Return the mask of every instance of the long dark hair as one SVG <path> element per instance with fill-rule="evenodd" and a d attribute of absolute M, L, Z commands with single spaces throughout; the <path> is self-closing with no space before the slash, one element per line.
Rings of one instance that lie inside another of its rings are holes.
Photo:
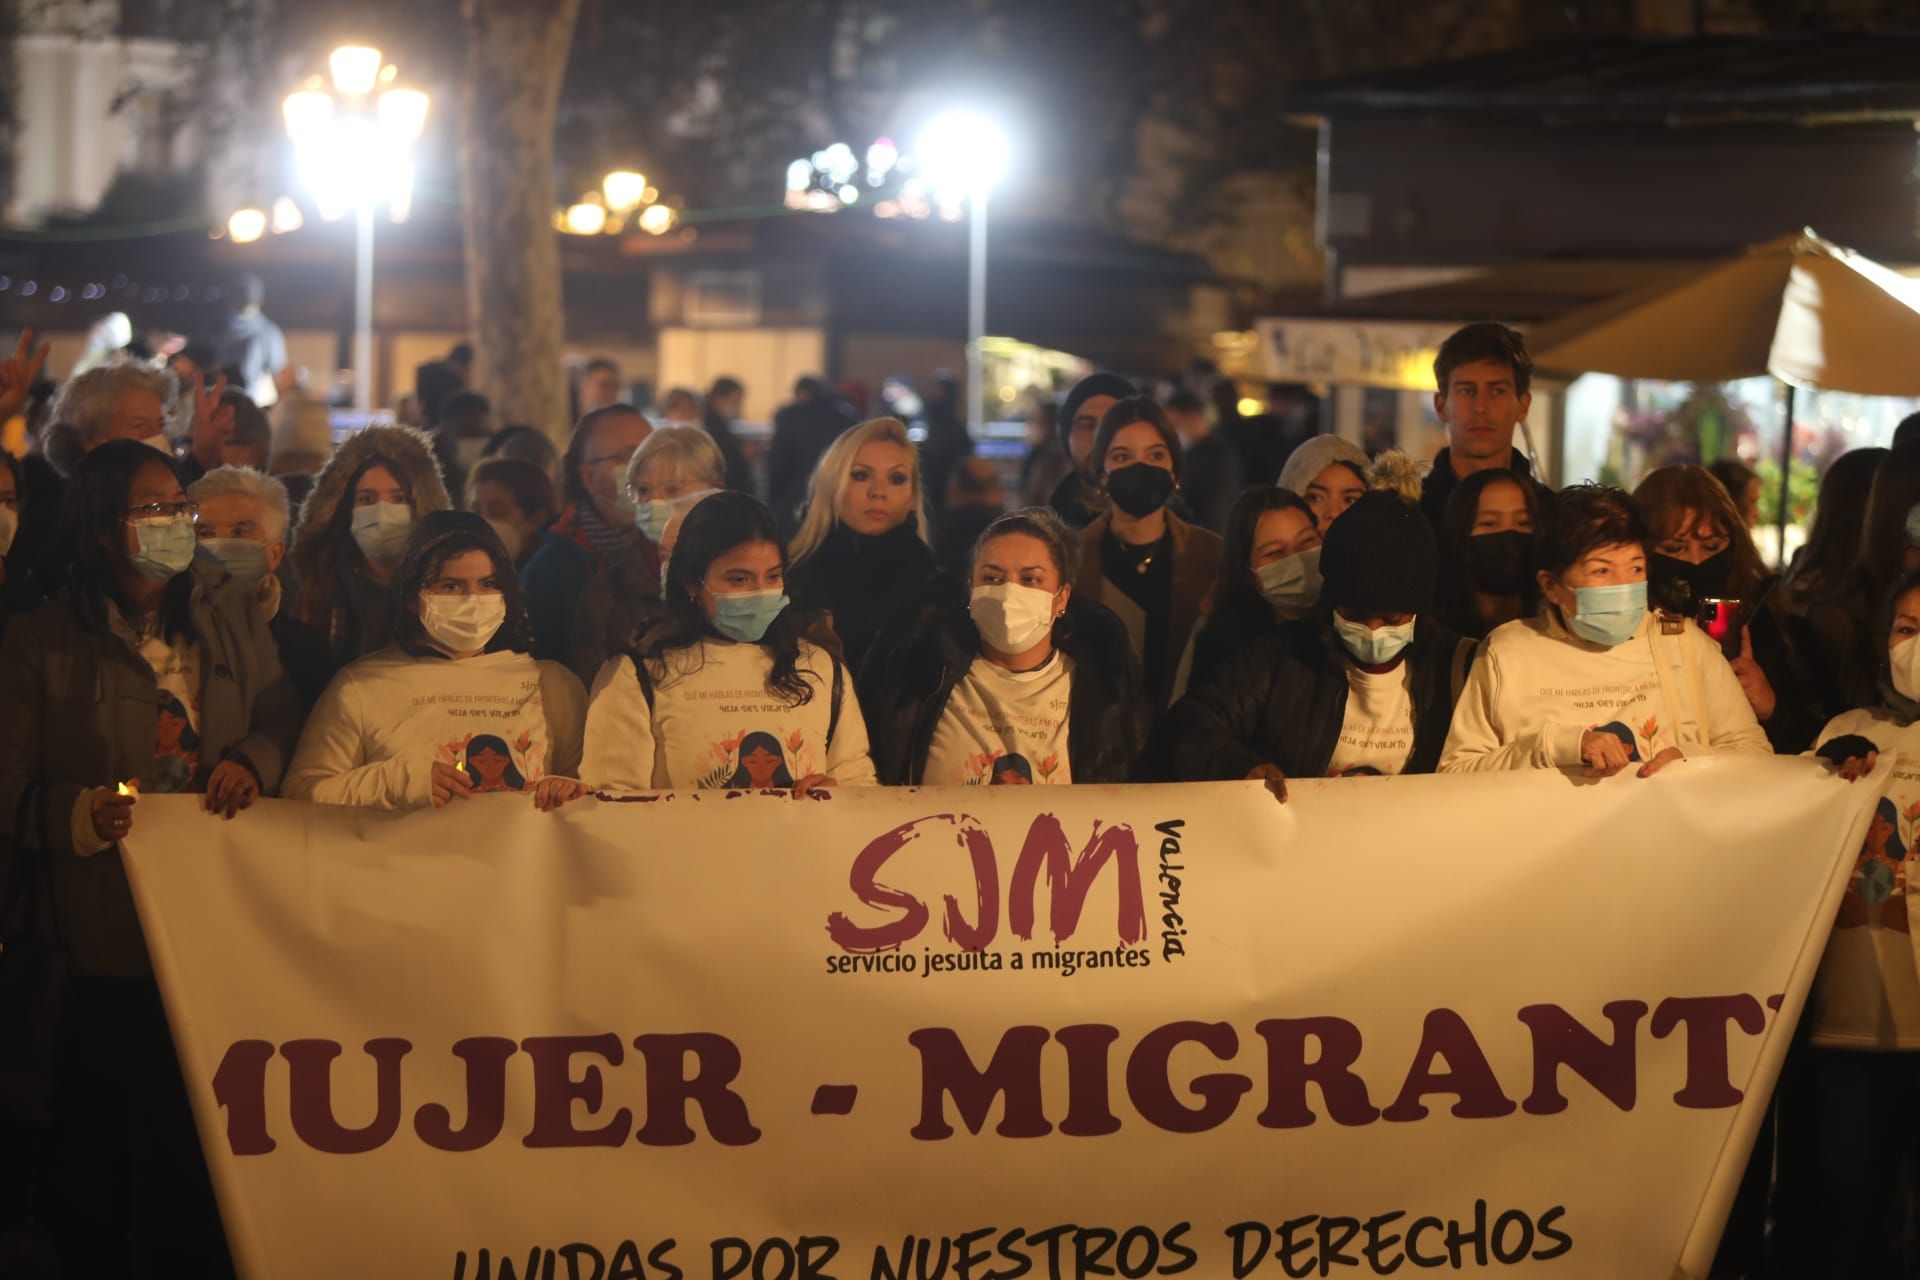
<path fill-rule="evenodd" d="M 524 595 L 510 556 L 489 524 L 470 512 L 449 510 L 428 513 L 416 521 L 390 584 L 394 643 L 413 657 L 445 659 L 446 655 L 432 645 L 419 616 L 410 607 L 426 584 L 436 578 L 450 558 L 478 549 L 488 555 L 505 600 L 506 618 L 483 652 L 509 650 L 526 654 L 532 647 L 532 630 L 525 606 Z"/>
<path fill-rule="evenodd" d="M 697 650 L 701 642 L 715 634 L 697 598 L 713 560 L 743 544 L 766 541 L 778 548 L 783 573 L 788 563 L 787 550 L 770 510 L 748 494 L 724 490 L 700 501 L 684 516 L 663 585 L 663 614 L 642 633 L 635 651 L 656 685 L 667 676 L 667 656 L 676 651 Z M 815 618 L 789 606 L 772 622 L 759 644 L 773 661 L 765 684 L 768 692 L 796 707 L 809 703 L 815 690 L 798 668 L 802 640 L 838 655 L 839 646 L 831 631 Z"/>
<path fill-rule="evenodd" d="M 1767 576 L 1766 568 L 1731 494 L 1713 473 L 1694 464 L 1672 464 L 1649 473 L 1634 490 L 1634 498 L 1653 529 L 1653 544 L 1679 533 L 1680 518 L 1689 511 L 1712 518 L 1729 540 L 1733 567 L 1726 584 L 1729 596 L 1746 599 Z"/>
<path fill-rule="evenodd" d="M 1852 449 L 1835 459 L 1822 477 L 1812 522 L 1806 541 L 1795 556 L 1787 575 L 1793 592 L 1806 598 L 1825 597 L 1840 591 L 1859 558 L 1864 514 L 1877 468 L 1890 452 L 1884 447 Z"/>
<path fill-rule="evenodd" d="M 409 469 L 384 453 L 372 453 L 351 473 L 319 539 L 312 542 L 297 538 L 289 559 L 301 609 L 307 620 L 326 628 L 340 593 L 340 584 L 349 566 L 366 564 L 365 556 L 353 536 L 354 498 L 360 480 L 375 466 L 387 469 L 406 492 L 409 506 L 418 516 L 418 505 Z"/>
<path fill-rule="evenodd" d="M 1920 437 L 1896 444 L 1876 466 L 1863 519 L 1855 568 L 1867 600 L 1879 600 L 1903 571 L 1904 552 L 1908 544 L 1905 532 L 1906 516 L 1915 505 L 1920 505 Z"/>
<path fill-rule="evenodd" d="M 84 455 L 67 486 L 62 514 L 62 536 L 73 557 L 69 580 L 72 605 L 81 622 L 102 632 L 108 627 L 108 602 L 127 614 L 132 610 L 119 585 L 120 572 L 128 565 L 124 529 L 134 477 L 145 467 L 159 465 L 178 476 L 173 460 L 140 441 L 123 439 L 103 443 Z M 184 571 L 168 582 L 160 610 L 161 632 L 170 640 L 187 635 L 191 625 L 189 606 L 194 581 L 191 571 Z"/>
<path fill-rule="evenodd" d="M 478 783 L 478 774 L 473 762 L 475 754 L 482 750 L 492 750 L 506 759 L 506 766 L 502 779 L 510 790 L 520 791 L 526 788 L 526 779 L 517 768 L 512 750 L 504 739 L 494 734 L 479 734 L 469 739 L 462 754 L 462 760 L 472 781 Z"/>
<path fill-rule="evenodd" d="M 1539 486 L 1526 475 L 1505 469 L 1490 469 L 1471 474 L 1456 485 L 1445 508 L 1440 529 L 1442 551 L 1438 614 L 1448 628 L 1463 636 L 1483 636 L 1486 630 L 1475 608 L 1475 588 L 1471 573 L 1470 544 L 1482 492 L 1495 483 L 1514 483 L 1522 492 L 1536 543 L 1545 519 Z M 1537 609 L 1541 591 L 1529 564 L 1522 591 L 1522 617 L 1531 616 Z"/>
<path fill-rule="evenodd" d="M 1258 582 L 1249 567 L 1258 526 L 1266 512 L 1295 509 L 1317 528 L 1317 519 L 1306 501 L 1292 490 L 1268 484 L 1248 489 L 1238 498 L 1230 512 L 1222 544 L 1216 598 L 1197 643 L 1195 670 L 1214 657 L 1221 657 L 1246 638 L 1269 631 L 1274 625 L 1273 609 L 1259 591 Z"/>
<path fill-rule="evenodd" d="M 1107 409 L 1096 429 L 1093 451 L 1089 457 L 1089 466 L 1095 478 L 1105 475 L 1105 456 L 1115 436 L 1127 426 L 1144 423 L 1156 431 L 1168 450 L 1174 476 L 1178 479 L 1183 465 L 1183 446 L 1164 410 L 1150 396 L 1134 396 L 1118 400 Z"/>
<path fill-rule="evenodd" d="M 736 768 L 726 785 L 735 788 L 751 786 L 751 777 L 743 760 L 754 749 L 764 749 L 778 757 L 780 762 L 770 780 L 772 786 L 784 788 L 792 786 L 794 781 L 779 740 L 772 734 L 762 731 L 747 733 L 741 741 L 735 753 Z"/>

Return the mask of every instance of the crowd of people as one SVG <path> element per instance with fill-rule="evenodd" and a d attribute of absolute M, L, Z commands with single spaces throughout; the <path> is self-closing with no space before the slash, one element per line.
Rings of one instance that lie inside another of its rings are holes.
<path fill-rule="evenodd" d="M 1629 492 L 1589 483 L 1552 492 L 1514 442 L 1530 403 L 1531 360 L 1517 332 L 1490 322 L 1460 329 L 1438 351 L 1434 404 L 1449 441 L 1430 468 L 1321 434 L 1259 436 L 1207 387 L 1152 393 L 1113 373 L 1088 376 L 1045 410 L 1020 487 L 1046 500 L 1005 510 L 1001 478 L 971 452 L 952 400 L 931 405 L 923 442 L 896 417 L 857 420 L 833 387 L 809 377 L 775 421 L 763 494 L 729 425 L 743 389 L 730 378 L 660 422 L 621 399 L 617 373 L 590 365 L 564 450 L 529 428 L 492 429 L 484 399 L 454 390 L 437 399 L 432 430 L 370 425 L 298 469 L 271 458 L 260 409 L 222 376 L 111 362 L 68 378 L 23 458 L 0 451 L 0 815 L 11 908 L 0 924 L 53 930 L 67 963 L 57 1030 L 14 1023 L 0 1037 L 45 1034 L 48 1134 L 32 1191 L 70 1275 L 131 1275 L 197 1258 L 216 1274 L 226 1257 L 118 846 L 138 828 L 141 795 L 194 792 L 210 814 L 229 819 L 262 796 L 386 809 L 443 807 L 501 791 L 551 811 L 598 792 L 676 788 L 771 789 L 1260 780 L 1284 803 L 1289 779 L 1528 769 L 1649 778 L 1691 757 L 1790 754 L 1856 779 L 1886 755 L 1900 760 L 1841 912 L 1788 1072 L 1722 1251 L 1725 1274 L 1759 1274 L 1765 1247 L 1878 1275 L 1907 1249 L 1920 1130 L 1897 1099 L 1920 1075 L 1920 991 L 1905 906 L 1920 783 L 1920 437 L 1844 456 L 1826 472 L 1808 542 L 1784 573 L 1770 572 L 1753 543 L 1757 483 L 1745 469 L 1663 466 Z M 0 368 L 0 423 L 24 410 L 45 356 L 25 337 Z"/>

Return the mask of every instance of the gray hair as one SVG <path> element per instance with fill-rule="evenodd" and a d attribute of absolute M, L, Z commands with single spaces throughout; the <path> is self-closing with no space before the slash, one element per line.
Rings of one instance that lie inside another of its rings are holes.
<path fill-rule="evenodd" d="M 725 463 L 717 445 L 703 427 L 688 425 L 671 425 L 657 428 L 641 443 L 629 461 L 626 473 L 626 482 L 630 489 L 643 469 L 659 459 L 665 459 L 675 466 L 685 480 L 713 489 L 723 488 L 725 483 Z"/>
<path fill-rule="evenodd" d="M 54 419 L 72 426 L 84 442 L 91 445 L 107 427 L 122 396 L 130 392 L 147 390 L 157 396 L 164 412 L 170 414 L 176 395 L 176 383 L 171 374 L 159 372 L 133 363 L 117 363 L 97 367 L 70 379 L 62 389 L 54 409 Z"/>
<path fill-rule="evenodd" d="M 188 488 L 187 496 L 197 504 L 216 497 L 235 496 L 252 499 L 260 503 L 263 512 L 262 521 L 269 541 L 285 541 L 290 519 L 290 506 L 286 488 L 280 480 L 252 469 L 224 466 L 208 472 Z"/>

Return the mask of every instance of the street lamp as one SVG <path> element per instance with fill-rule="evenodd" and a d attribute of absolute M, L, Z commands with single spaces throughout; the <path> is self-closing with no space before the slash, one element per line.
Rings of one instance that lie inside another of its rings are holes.
<path fill-rule="evenodd" d="M 282 117 L 295 149 L 296 169 L 325 220 L 333 221 L 352 209 L 357 221 L 355 287 L 354 371 L 356 408 L 372 410 L 372 277 L 374 210 L 384 202 L 393 221 L 405 221 L 410 211 L 414 173 L 410 151 L 423 132 L 431 100 L 425 92 L 394 86 L 395 68 L 384 65 L 380 50 L 364 46 L 344 46 L 333 51 L 328 60 L 332 93 L 316 77 L 284 100 Z"/>
<path fill-rule="evenodd" d="M 640 206 L 646 198 L 648 186 L 645 176 L 634 171 L 616 170 L 604 176 L 602 188 L 606 206 L 618 214 L 628 214 Z"/>
<path fill-rule="evenodd" d="M 1003 132 L 989 119 L 971 111 L 954 111 L 936 118 L 922 134 L 916 152 L 923 176 L 930 182 L 942 209 L 957 209 L 963 200 L 969 211 L 969 263 L 967 381 L 968 426 L 970 433 L 978 434 L 984 422 L 984 377 L 983 348 L 985 323 L 987 214 L 990 191 L 1005 173 L 1009 148 Z"/>

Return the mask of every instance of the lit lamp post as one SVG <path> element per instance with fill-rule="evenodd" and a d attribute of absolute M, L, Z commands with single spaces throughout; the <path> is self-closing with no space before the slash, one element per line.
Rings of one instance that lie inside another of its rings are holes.
<path fill-rule="evenodd" d="M 1005 136 L 992 121 L 972 112 L 952 112 L 935 119 L 921 137 L 917 153 L 924 176 L 931 182 L 940 205 L 954 208 L 964 199 L 969 211 L 969 266 L 967 380 L 968 428 L 977 435 L 984 421 L 983 346 L 985 323 L 987 214 L 990 191 L 1006 170 L 1009 151 Z"/>
<path fill-rule="evenodd" d="M 283 106 L 286 129 L 294 144 L 297 171 L 326 221 L 336 220 L 350 210 L 357 214 L 354 353 L 355 408 L 372 410 L 372 267 L 375 206 L 385 203 L 394 222 L 404 221 L 410 213 L 413 177 L 410 147 L 422 134 L 430 102 L 427 93 L 393 86 L 397 69 L 384 64 L 379 49 L 344 45 L 328 57 L 332 92 L 328 92 L 318 76 L 286 99 Z"/>

